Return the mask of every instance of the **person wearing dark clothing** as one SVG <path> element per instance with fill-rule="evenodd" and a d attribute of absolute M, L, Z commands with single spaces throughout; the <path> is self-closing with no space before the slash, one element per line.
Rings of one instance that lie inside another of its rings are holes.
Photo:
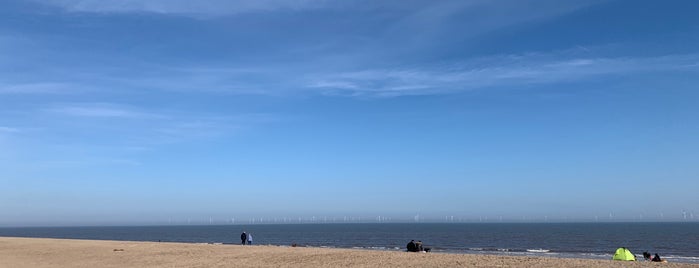
<path fill-rule="evenodd" d="M 240 236 L 241 242 L 242 240 L 242 245 L 245 245 L 247 240 L 247 235 L 244 231 Z"/>
<path fill-rule="evenodd" d="M 647 252 L 643 252 L 643 254 L 644 260 L 649 261 L 651 260 L 651 254 Z"/>
<path fill-rule="evenodd" d="M 414 240 L 411 240 L 407 245 L 407 251 L 410 252 L 417 252 L 417 247 Z"/>
<path fill-rule="evenodd" d="M 654 257 L 653 257 L 651 261 L 654 262 L 662 262 L 662 260 L 658 254 L 656 253 Z"/>

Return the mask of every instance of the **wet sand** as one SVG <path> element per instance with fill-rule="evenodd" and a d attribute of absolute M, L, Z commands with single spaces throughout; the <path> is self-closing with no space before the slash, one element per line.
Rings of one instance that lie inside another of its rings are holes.
<path fill-rule="evenodd" d="M 171 243 L 56 239 L 0 237 L 0 267 L 378 267 L 551 267 L 699 267 L 695 264 L 635 262 L 623 262 L 608 260 L 569 259 L 538 257 L 427 253 L 413 253 L 389 251 L 269 246 L 252 246 L 209 244 Z"/>

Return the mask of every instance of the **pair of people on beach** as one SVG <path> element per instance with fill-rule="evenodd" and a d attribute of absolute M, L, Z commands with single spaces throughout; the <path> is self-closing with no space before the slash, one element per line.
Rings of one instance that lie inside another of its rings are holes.
<path fill-rule="evenodd" d="M 658 254 L 656 253 L 651 259 L 651 254 L 647 252 L 643 252 L 643 256 L 645 260 L 648 260 L 652 262 L 662 262 L 662 260 Z"/>
<path fill-rule="evenodd" d="M 416 242 L 413 240 L 411 240 L 407 245 L 407 251 L 410 252 L 429 252 L 430 250 L 430 248 L 424 248 L 423 245 L 422 241 L 418 241 Z"/>
<path fill-rule="evenodd" d="M 243 232 L 240 236 L 242 245 L 246 245 L 246 243 L 247 241 L 247 245 L 251 245 L 253 241 L 252 234 L 250 233 Z"/>

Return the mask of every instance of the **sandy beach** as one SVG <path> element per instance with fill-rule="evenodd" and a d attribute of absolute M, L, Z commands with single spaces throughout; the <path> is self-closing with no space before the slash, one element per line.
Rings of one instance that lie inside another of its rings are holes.
<path fill-rule="evenodd" d="M 271 246 L 251 246 L 207 244 L 141 242 L 26 238 L 0 237 L 0 267 L 659 267 L 699 267 L 699 265 L 674 263 L 624 262 L 605 260 L 567 259 L 535 257 L 503 256 L 462 254 L 414 253 L 387 251 Z"/>

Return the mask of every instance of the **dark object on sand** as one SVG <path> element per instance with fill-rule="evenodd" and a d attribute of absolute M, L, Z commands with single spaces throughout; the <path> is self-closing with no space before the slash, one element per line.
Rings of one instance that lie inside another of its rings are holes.
<path fill-rule="evenodd" d="M 651 259 L 651 254 L 647 252 L 644 251 L 643 254 L 644 260 L 650 261 Z"/>
<path fill-rule="evenodd" d="M 430 252 L 431 250 L 431 248 L 424 248 L 421 240 L 416 242 L 413 240 L 411 240 L 407 245 L 406 247 L 408 252 Z"/>
<path fill-rule="evenodd" d="M 654 257 L 653 257 L 651 261 L 654 262 L 662 262 L 662 260 L 658 254 L 656 253 Z"/>
<path fill-rule="evenodd" d="M 407 246 L 407 251 L 410 252 L 416 252 L 418 251 L 417 248 L 416 244 L 414 240 L 412 240 L 407 244 L 406 248 Z"/>

